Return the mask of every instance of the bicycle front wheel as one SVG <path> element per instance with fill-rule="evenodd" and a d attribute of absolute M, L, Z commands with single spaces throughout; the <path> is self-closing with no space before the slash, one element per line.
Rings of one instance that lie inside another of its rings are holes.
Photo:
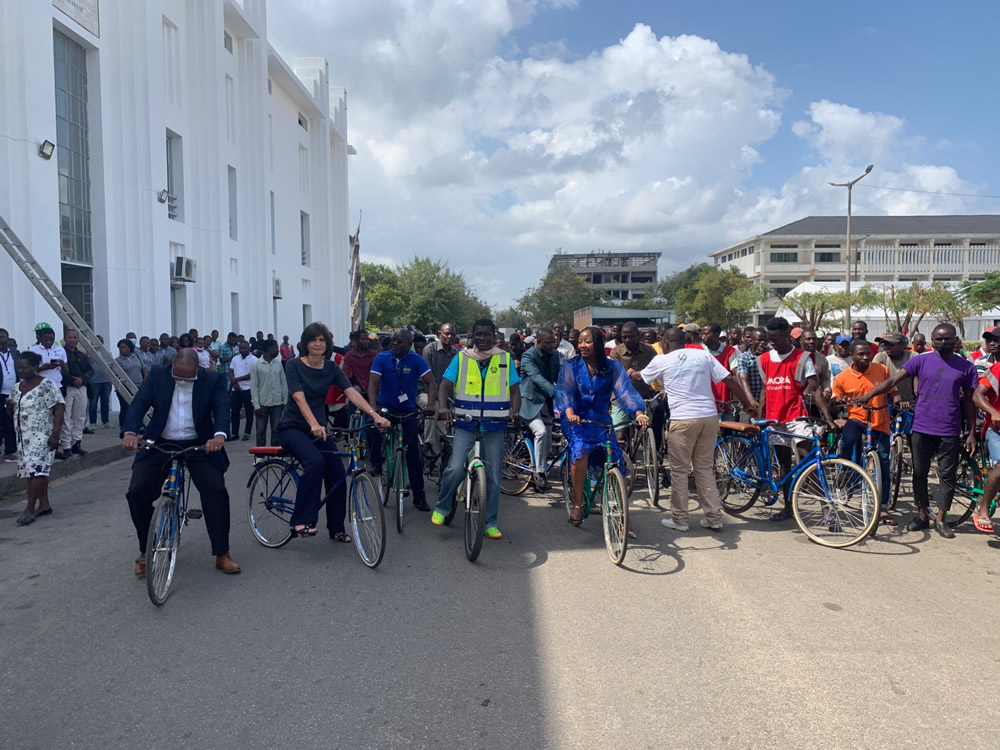
<path fill-rule="evenodd" d="M 364 564 L 371 568 L 377 567 L 383 559 L 386 542 L 386 525 L 379 492 L 369 475 L 363 472 L 354 476 L 351 487 L 350 502 L 350 519 L 355 545 Z"/>
<path fill-rule="evenodd" d="M 173 497 L 164 493 L 155 504 L 153 517 L 147 534 L 146 555 L 146 579 L 148 596 L 154 605 L 161 606 L 167 599 L 175 569 L 179 545 L 180 523 L 178 502 Z"/>
<path fill-rule="evenodd" d="M 863 467 L 870 476 L 876 486 L 880 510 L 883 502 L 888 500 L 881 497 L 882 479 L 882 473 L 880 460 L 877 451 L 873 449 L 865 452 Z"/>
<path fill-rule="evenodd" d="M 466 481 L 467 501 L 465 520 L 465 548 L 467 559 L 471 562 L 477 559 L 481 550 L 485 529 L 486 497 L 486 478 L 485 471 L 482 465 L 477 463 L 470 471 Z"/>
<path fill-rule="evenodd" d="M 760 494 L 759 479 L 763 474 L 760 458 L 751 441 L 743 437 L 735 435 L 726 435 L 716 443 L 714 454 L 714 471 L 721 504 L 724 510 L 731 515 L 743 513 L 755 504 Z M 686 478 L 675 478 L 674 481 L 686 481 Z"/>
<path fill-rule="evenodd" d="M 501 491 L 508 496 L 517 496 L 523 494 L 527 489 L 532 479 L 532 462 L 530 450 L 524 435 L 508 432 L 504 438 L 504 454 L 501 481 Z"/>
<path fill-rule="evenodd" d="M 396 524 L 397 532 L 402 534 L 403 528 L 403 518 L 404 506 L 403 499 L 405 487 L 406 475 L 406 467 L 405 456 L 402 449 L 397 449 L 395 456 L 393 470 L 393 477 L 394 493 L 396 505 Z"/>
<path fill-rule="evenodd" d="M 617 468 L 613 468 L 607 473 L 602 496 L 602 518 L 605 542 L 608 554 L 614 564 L 619 565 L 624 561 L 627 550 L 628 539 L 627 535 L 628 523 L 628 501 L 623 477 Z"/>
<path fill-rule="evenodd" d="M 891 497 L 889 507 L 890 511 L 895 509 L 901 486 L 903 471 L 903 452 L 905 445 L 905 441 L 902 435 L 896 435 L 893 440 L 890 450 L 890 459 Z"/>
<path fill-rule="evenodd" d="M 255 470 L 249 484 L 247 496 L 247 511 L 250 530 L 261 545 L 271 548 L 281 547 L 291 539 L 290 519 L 294 510 L 298 480 L 298 476 L 288 463 L 278 460 L 272 460 L 259 465 Z"/>
<path fill-rule="evenodd" d="M 571 471 L 572 466 L 570 460 L 568 452 L 564 457 L 560 469 L 560 475 L 561 479 L 563 500 L 568 514 L 571 518 L 573 493 Z"/>
<path fill-rule="evenodd" d="M 963 448 L 957 472 L 955 488 L 952 504 L 947 516 L 947 521 L 950 527 L 954 528 L 967 521 L 972 515 L 981 498 L 984 488 L 984 479 L 981 469 L 973 458 Z"/>
<path fill-rule="evenodd" d="M 843 548 L 857 544 L 875 530 L 879 519 L 879 495 L 872 477 L 860 466 L 843 458 L 825 457 L 815 461 L 804 469 L 795 481 L 791 498 L 794 516 L 799 527 L 813 541 L 826 547 Z"/>
<path fill-rule="evenodd" d="M 656 447 L 654 434 L 651 428 L 644 431 L 643 440 L 644 468 L 649 501 L 654 507 L 659 507 L 660 481 L 660 457 Z"/>

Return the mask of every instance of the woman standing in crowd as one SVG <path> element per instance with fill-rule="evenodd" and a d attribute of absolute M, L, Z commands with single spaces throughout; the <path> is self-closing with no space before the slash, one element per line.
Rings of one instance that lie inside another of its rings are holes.
<path fill-rule="evenodd" d="M 135 353 L 135 346 L 130 339 L 124 338 L 119 341 L 117 345 L 120 354 L 114 359 L 137 388 L 146 377 L 147 372 L 142 366 L 139 359 Z M 119 403 L 119 423 L 120 431 L 123 430 L 129 404 L 123 399 L 121 394 L 116 392 Z M 120 437 L 125 437 L 122 431 Z"/>
<path fill-rule="evenodd" d="M 604 459 L 603 449 L 606 430 L 598 425 L 581 423 L 581 418 L 606 423 L 610 421 L 609 412 L 612 393 L 616 396 L 619 408 L 635 417 L 644 428 L 648 425 L 643 401 L 633 386 L 621 363 L 606 356 L 604 335 L 600 329 L 592 326 L 580 331 L 579 356 L 565 361 L 555 391 L 555 407 L 561 414 L 563 434 L 569 441 L 573 495 L 570 521 L 575 527 L 582 523 L 582 496 L 584 483 L 587 478 L 588 459 L 595 465 L 603 465 Z M 611 440 L 614 459 L 625 474 L 623 456 L 612 431 Z"/>
<path fill-rule="evenodd" d="M 27 504 L 24 512 L 17 520 L 17 524 L 22 526 L 33 523 L 35 519 L 52 513 L 48 495 L 48 480 L 64 417 L 64 399 L 59 389 L 52 380 L 40 376 L 41 356 L 32 352 L 23 352 L 17 360 L 17 374 L 20 380 L 11 390 L 11 395 L 6 404 L 8 414 L 13 418 L 17 440 L 17 477 L 27 479 Z"/>
<path fill-rule="evenodd" d="M 333 438 L 328 435 L 326 427 L 326 398 L 332 386 L 337 386 L 354 406 L 370 417 L 378 427 L 390 427 L 390 422 L 378 415 L 335 363 L 329 359 L 333 351 L 333 340 L 329 329 L 318 321 L 304 328 L 298 347 L 301 355 L 287 362 L 286 371 L 289 399 L 277 429 L 278 442 L 302 465 L 297 491 L 295 508 L 290 523 L 293 536 L 315 536 L 319 510 L 322 501 L 321 486 L 325 483 L 327 493 L 337 485 L 337 489 L 326 505 L 327 527 L 331 539 L 341 542 L 353 542 L 352 538 L 345 533 L 346 483 L 340 481 L 344 475 L 344 468 Z"/>

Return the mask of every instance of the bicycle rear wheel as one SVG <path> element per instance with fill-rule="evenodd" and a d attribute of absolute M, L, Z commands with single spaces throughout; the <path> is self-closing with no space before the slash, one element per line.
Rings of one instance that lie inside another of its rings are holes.
<path fill-rule="evenodd" d="M 180 526 L 179 507 L 175 498 L 165 492 L 154 505 L 154 514 L 147 534 L 146 555 L 146 580 L 148 596 L 154 605 L 161 606 L 167 599 L 175 569 L 179 544 Z"/>
<path fill-rule="evenodd" d="M 627 534 L 628 522 L 628 501 L 622 475 L 617 468 L 613 468 L 607 474 L 602 495 L 602 518 L 605 542 L 608 554 L 614 564 L 619 565 L 624 561 L 627 550 L 628 540 Z"/>
<path fill-rule="evenodd" d="M 881 465 L 877 451 L 873 449 L 865 452 L 863 467 L 871 477 L 876 487 L 879 501 L 879 507 L 881 511 L 882 503 L 888 499 L 881 497 L 882 477 Z"/>
<path fill-rule="evenodd" d="M 367 473 L 362 472 L 355 475 L 352 481 L 350 500 L 350 518 L 355 545 L 364 564 L 371 568 L 377 567 L 383 559 L 386 542 L 386 525 L 381 503 L 381 498 L 375 484 Z"/>
<path fill-rule="evenodd" d="M 405 455 L 401 448 L 396 450 L 393 469 L 393 480 L 396 509 L 396 526 L 398 534 L 403 532 L 403 517 L 404 507 L 403 498 L 405 489 L 406 475 L 406 468 Z"/>
<path fill-rule="evenodd" d="M 531 455 L 526 438 L 523 434 L 509 432 L 504 435 L 504 454 L 501 481 L 501 491 L 508 496 L 517 496 L 522 494 L 527 490 L 532 478 L 532 464 Z"/>
<path fill-rule="evenodd" d="M 643 436 L 643 462 L 649 501 L 654 507 L 659 507 L 660 481 L 660 457 L 656 447 L 654 434 L 652 429 L 646 429 Z"/>
<path fill-rule="evenodd" d="M 568 452 L 564 457 L 560 469 L 560 475 L 562 486 L 562 491 L 563 501 L 567 511 L 568 515 L 571 515 L 572 507 L 573 487 L 572 489 L 571 465 Z"/>
<path fill-rule="evenodd" d="M 281 547 L 291 539 L 290 519 L 294 510 L 298 480 L 298 474 L 287 462 L 278 460 L 270 460 L 257 467 L 250 481 L 247 496 L 247 511 L 250 530 L 261 545 L 271 548 Z"/>
<path fill-rule="evenodd" d="M 759 455 L 752 442 L 746 438 L 735 435 L 726 435 L 716 443 L 714 455 L 714 467 L 717 486 L 723 510 L 732 515 L 743 513 L 755 504 L 760 494 L 759 484 L 751 477 L 760 477 L 764 474 Z M 675 478 L 674 481 L 686 481 L 686 478 Z"/>
<path fill-rule="evenodd" d="M 900 490 L 903 473 L 903 451 L 905 447 L 905 441 L 902 435 L 897 434 L 894 438 L 890 448 L 890 467 L 889 467 L 891 482 L 891 497 L 889 505 L 890 511 L 895 509 Z"/>
<path fill-rule="evenodd" d="M 826 547 L 843 548 L 857 544 L 875 530 L 879 519 L 879 497 L 875 483 L 862 467 L 848 460 L 834 457 L 824 457 L 813 462 L 800 473 L 793 486 L 791 499 L 794 516 L 801 530 L 814 542 Z"/>
<path fill-rule="evenodd" d="M 956 487 L 951 507 L 947 516 L 947 521 L 950 527 L 954 528 L 967 521 L 972 515 L 981 498 L 981 494 L 984 488 L 984 478 L 981 470 L 974 458 L 963 449 L 961 455 L 956 478 Z M 978 488 L 979 493 L 975 492 Z"/>
<path fill-rule="evenodd" d="M 480 553 L 485 532 L 486 478 L 485 471 L 482 465 L 478 463 L 470 470 L 466 481 L 468 486 L 468 504 L 466 508 L 465 523 L 465 549 L 467 558 L 470 562 L 476 560 Z"/>

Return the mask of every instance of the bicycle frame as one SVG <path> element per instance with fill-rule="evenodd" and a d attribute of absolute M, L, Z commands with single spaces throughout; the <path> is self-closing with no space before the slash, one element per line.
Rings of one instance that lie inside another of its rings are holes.
<path fill-rule="evenodd" d="M 811 464 L 819 462 L 823 455 L 819 437 L 807 437 L 772 429 L 765 421 L 751 420 L 752 423 L 762 427 L 760 433 L 748 439 L 757 456 L 759 465 L 763 467 L 763 476 L 757 477 L 739 468 L 732 468 L 732 476 L 749 484 L 758 484 L 766 481 L 766 488 L 770 489 L 772 497 L 765 505 L 776 503 L 777 495 L 786 484 L 791 488 L 801 473 Z M 793 466 L 780 481 L 774 482 L 770 458 L 771 446 L 770 439 L 772 435 L 791 438 L 796 442 L 812 441 L 813 445 L 810 451 Z M 829 487 L 826 482 L 825 472 L 819 470 L 818 475 L 823 492 L 829 492 Z"/>

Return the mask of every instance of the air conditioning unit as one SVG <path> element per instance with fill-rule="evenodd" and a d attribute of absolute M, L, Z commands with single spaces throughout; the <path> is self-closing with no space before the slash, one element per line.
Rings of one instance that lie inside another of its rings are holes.
<path fill-rule="evenodd" d="M 283 299 L 282 286 L 282 282 L 280 278 L 273 278 L 272 283 L 273 284 L 272 297 L 275 299 Z"/>
<path fill-rule="evenodd" d="M 196 282 L 196 261 L 182 256 L 179 256 L 174 259 L 171 277 L 171 280 L 175 282 Z"/>

